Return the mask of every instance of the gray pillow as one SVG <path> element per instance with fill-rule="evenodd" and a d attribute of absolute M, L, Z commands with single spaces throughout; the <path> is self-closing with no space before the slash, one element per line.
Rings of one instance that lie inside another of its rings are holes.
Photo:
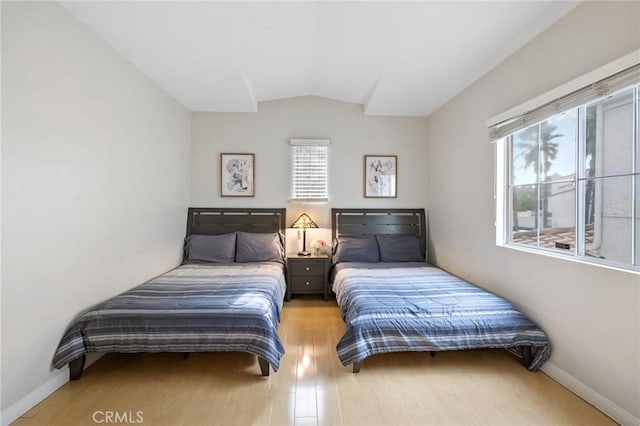
<path fill-rule="evenodd" d="M 335 248 L 333 256 L 333 263 L 336 264 L 342 262 L 379 262 L 378 244 L 374 236 L 368 237 L 338 237 L 335 242 Z"/>
<path fill-rule="evenodd" d="M 228 233 L 230 234 L 210 235 L 193 234 L 187 237 L 185 241 L 185 260 L 187 261 L 222 262 L 233 262 L 235 257 L 236 233 Z"/>
<path fill-rule="evenodd" d="M 271 261 L 284 263 L 284 255 L 285 251 L 283 241 L 279 233 L 255 233 L 237 232 L 237 237 L 235 261 L 244 263 L 249 262 L 254 262 Z"/>
<path fill-rule="evenodd" d="M 377 235 L 376 237 L 378 244 L 380 257 L 380 261 L 385 262 L 412 262 L 425 261 L 425 257 L 422 252 L 420 240 L 417 235 L 407 235 L 403 236 L 399 235 Z"/>

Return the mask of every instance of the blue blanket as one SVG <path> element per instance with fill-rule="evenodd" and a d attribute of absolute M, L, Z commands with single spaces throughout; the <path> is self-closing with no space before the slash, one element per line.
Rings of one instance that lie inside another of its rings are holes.
<path fill-rule="evenodd" d="M 54 367 L 59 368 L 88 352 L 177 352 L 234 351 L 248 352 L 264 358 L 277 371 L 284 349 L 277 332 L 286 287 L 282 264 L 264 262 L 259 263 L 199 264 L 185 264 L 165 274 L 100 304 L 81 315 L 64 334 L 54 356 Z"/>
<path fill-rule="evenodd" d="M 533 358 L 528 368 L 533 371 L 538 370 L 549 357 L 551 352 L 549 341 L 543 331 L 506 300 L 449 274 L 441 269 L 427 266 L 417 267 L 378 267 L 369 268 L 359 265 L 340 264 L 334 278 L 333 288 L 346 325 L 346 332 L 337 345 L 338 356 L 343 365 L 359 362 L 372 354 L 402 351 L 436 351 L 481 348 L 515 348 L 526 345 L 532 348 Z"/>

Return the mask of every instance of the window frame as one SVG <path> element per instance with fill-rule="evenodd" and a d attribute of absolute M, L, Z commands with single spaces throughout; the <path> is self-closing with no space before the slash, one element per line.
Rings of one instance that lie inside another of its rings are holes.
<path fill-rule="evenodd" d="M 541 121 L 542 122 L 568 111 L 577 110 L 577 129 L 574 154 L 575 168 L 573 183 L 575 194 L 574 249 L 569 252 L 539 246 L 533 246 L 512 241 L 511 222 L 512 205 L 511 191 L 512 187 L 511 152 L 513 135 L 522 129 L 516 131 L 495 141 L 495 171 L 495 191 L 494 195 L 496 206 L 496 245 L 504 247 L 552 257 L 571 260 L 587 264 L 596 265 L 627 272 L 640 273 L 640 254 L 637 249 L 640 236 L 637 229 L 639 217 L 640 201 L 640 192 L 638 187 L 640 179 L 640 166 L 638 157 L 640 148 L 640 81 L 611 94 L 591 100 L 582 105 L 558 112 L 553 116 Z M 631 181 L 631 262 L 627 264 L 589 256 L 585 252 L 585 219 L 584 188 L 587 181 L 594 179 L 609 179 L 617 177 L 629 177 Z M 584 176 L 585 146 L 586 108 L 630 89 L 632 90 L 632 170 L 628 173 L 591 177 Z M 532 122 L 531 126 L 541 124 Z M 535 185 L 540 186 L 540 182 L 536 181 Z M 538 224 L 538 237 L 540 228 Z"/>

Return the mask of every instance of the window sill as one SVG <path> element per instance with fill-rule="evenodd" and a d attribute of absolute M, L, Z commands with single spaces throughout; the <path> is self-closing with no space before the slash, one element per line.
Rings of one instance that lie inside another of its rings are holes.
<path fill-rule="evenodd" d="M 587 260 L 571 255 L 565 255 L 560 253 L 538 249 L 534 249 L 519 245 L 513 244 L 497 244 L 498 247 L 516 250 L 533 254 L 565 260 L 592 266 L 600 267 L 621 272 L 631 273 L 635 275 L 640 275 L 640 267 L 633 266 L 629 265 L 628 267 L 614 265 L 600 261 L 596 257 L 591 260 Z"/>
<path fill-rule="evenodd" d="M 291 198 L 290 197 L 289 202 L 294 203 L 317 203 L 319 204 L 324 203 L 328 203 L 329 199 L 327 198 Z"/>

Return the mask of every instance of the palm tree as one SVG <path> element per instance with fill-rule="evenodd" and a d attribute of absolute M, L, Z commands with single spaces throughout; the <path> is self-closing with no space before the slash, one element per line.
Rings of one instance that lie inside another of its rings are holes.
<path fill-rule="evenodd" d="M 520 141 L 518 144 L 520 148 L 524 148 L 522 156 L 524 161 L 525 168 L 534 166 L 537 174 L 542 172 L 543 179 L 539 179 L 539 183 L 548 181 L 548 173 L 556 158 L 559 146 L 558 143 L 552 140 L 563 136 L 562 134 L 554 133 L 558 126 L 545 121 L 536 126 L 532 126 L 524 130 L 520 134 Z M 543 224 L 545 228 L 550 226 L 548 214 L 546 214 L 547 208 L 547 185 L 541 186 L 541 197 L 543 201 L 542 211 L 545 212 Z M 538 215 L 536 215 L 535 223 L 536 229 L 538 226 Z"/>
<path fill-rule="evenodd" d="M 521 141 L 518 145 L 526 149 L 523 156 L 526 168 L 533 165 L 538 166 L 538 161 L 542 159 L 542 171 L 537 168 L 537 172 L 542 172 L 544 178 L 539 180 L 543 182 L 547 181 L 547 175 L 558 153 L 558 143 L 552 140 L 564 136 L 561 134 L 555 134 L 553 133 L 558 127 L 546 121 L 537 126 L 533 126 L 526 129 L 520 135 Z M 540 142 L 539 150 L 538 147 L 538 137 Z"/>

